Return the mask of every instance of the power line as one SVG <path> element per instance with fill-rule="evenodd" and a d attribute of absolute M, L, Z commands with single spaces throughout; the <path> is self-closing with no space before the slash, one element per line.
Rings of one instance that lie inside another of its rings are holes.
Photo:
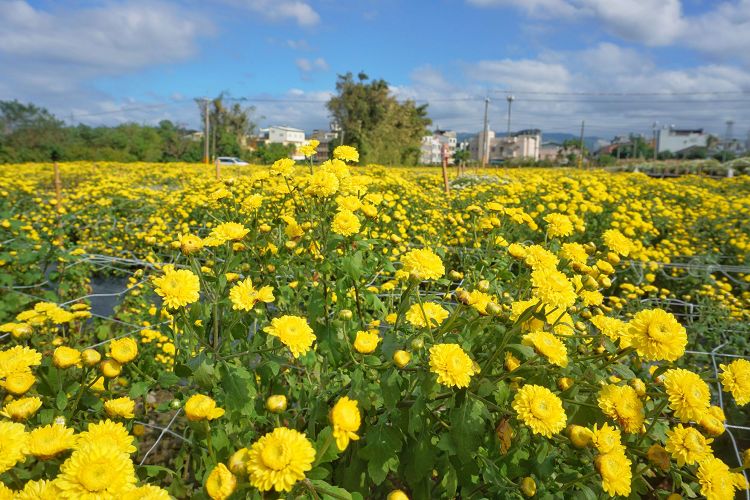
<path fill-rule="evenodd" d="M 566 92 L 544 91 L 522 91 L 495 89 L 491 92 L 511 94 L 509 93 L 536 95 L 555 95 L 574 96 L 578 95 L 587 96 L 654 96 L 677 95 L 750 95 L 750 90 L 728 91 L 693 91 L 677 92 L 673 91 L 657 92 L 599 92 L 595 91 L 581 92 Z"/>

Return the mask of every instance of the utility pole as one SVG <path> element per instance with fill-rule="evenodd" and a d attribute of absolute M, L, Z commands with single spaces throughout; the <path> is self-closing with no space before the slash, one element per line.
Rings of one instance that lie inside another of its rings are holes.
<path fill-rule="evenodd" d="M 578 163 L 578 168 L 582 168 L 583 164 L 584 146 L 584 135 L 585 121 L 582 120 L 581 124 L 581 128 L 579 146 L 579 151 L 580 151 Z"/>
<path fill-rule="evenodd" d="M 485 167 L 488 160 L 489 152 L 488 131 L 488 109 L 490 100 L 489 97 L 485 97 L 484 119 L 482 149 L 480 162 L 482 167 Z"/>
<path fill-rule="evenodd" d="M 515 99 L 513 95 L 509 95 L 506 97 L 508 104 L 507 129 L 507 132 L 506 137 L 509 138 L 511 134 L 511 113 L 512 103 L 514 99 Z"/>
<path fill-rule="evenodd" d="M 205 105 L 204 114 L 204 163 L 207 164 L 209 163 L 209 125 L 209 99 L 205 98 L 204 101 Z"/>
<path fill-rule="evenodd" d="M 733 128 L 734 120 L 726 120 L 726 128 L 724 144 L 722 150 L 722 162 L 726 162 L 727 158 L 727 149 L 729 145 L 731 138 L 733 134 Z"/>

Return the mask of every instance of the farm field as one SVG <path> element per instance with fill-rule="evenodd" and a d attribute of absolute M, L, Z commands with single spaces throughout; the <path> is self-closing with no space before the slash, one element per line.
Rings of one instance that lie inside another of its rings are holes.
<path fill-rule="evenodd" d="M 0 498 L 464 498 L 590 498 L 625 497 L 730 499 L 747 492 L 746 467 L 750 461 L 750 177 L 715 179 L 693 175 L 657 180 L 642 174 L 569 169 L 497 169 L 450 171 L 450 192 L 445 194 L 440 169 L 358 165 L 351 147 L 320 167 L 283 159 L 271 166 L 223 167 L 218 178 L 214 166 L 174 163 L 60 163 L 58 183 L 51 164 L 0 165 L 0 482 Z"/>

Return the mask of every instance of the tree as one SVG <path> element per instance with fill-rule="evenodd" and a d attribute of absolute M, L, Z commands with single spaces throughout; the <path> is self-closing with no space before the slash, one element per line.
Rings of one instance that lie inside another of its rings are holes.
<path fill-rule="evenodd" d="M 332 97 L 327 104 L 329 111 L 342 130 L 344 143 L 355 147 L 359 150 L 361 163 L 370 162 L 413 165 L 418 162 L 420 149 L 420 141 L 431 121 L 427 116 L 427 105 L 417 106 L 411 99 L 400 104 L 390 92 L 387 82 L 381 79 L 370 81 L 366 74 L 359 73 L 356 81 L 351 73 L 339 75 L 336 85 L 337 95 Z"/>
<path fill-rule="evenodd" d="M 30 103 L 25 105 L 14 99 L 13 101 L 0 101 L 0 161 L 49 161 L 53 156 L 60 157 L 60 150 L 63 146 L 66 138 L 64 123 L 56 118 L 47 110 Z"/>
<path fill-rule="evenodd" d="M 294 145 L 286 145 L 278 143 L 271 143 L 269 144 L 260 144 L 252 155 L 259 162 L 265 164 L 270 164 L 282 158 L 285 158 L 291 155 L 294 150 Z"/>
<path fill-rule="evenodd" d="M 222 92 L 215 98 L 210 101 L 208 106 L 211 149 L 214 157 L 219 156 L 239 156 L 246 147 L 247 136 L 252 134 L 258 126 L 251 118 L 256 109 L 252 106 L 244 107 L 236 102 L 230 106 L 225 105 L 225 100 L 232 99 L 226 92 Z M 205 123 L 206 105 L 203 99 L 195 99 L 200 110 L 202 123 Z"/>

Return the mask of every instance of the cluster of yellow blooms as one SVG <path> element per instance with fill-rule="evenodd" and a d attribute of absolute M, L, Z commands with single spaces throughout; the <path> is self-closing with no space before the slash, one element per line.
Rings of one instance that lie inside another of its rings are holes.
<path fill-rule="evenodd" d="M 0 387 L 5 397 L 0 415 L 0 474 L 23 468 L 23 481 L 12 477 L 15 491 L 0 485 L 0 498 L 170 498 L 166 490 L 139 482 L 132 458 L 137 443 L 125 424 L 158 405 L 138 401 L 166 372 L 168 381 L 193 373 L 172 395 L 182 404 L 199 483 L 213 500 L 250 490 L 317 494 L 312 479 L 329 475 L 328 463 L 349 450 L 349 460 L 371 459 L 377 446 L 401 447 L 400 434 L 426 434 L 424 453 L 441 452 L 474 457 L 489 465 L 518 443 L 544 442 L 581 451 L 606 495 L 636 495 L 634 478 L 644 476 L 644 461 L 665 473 L 686 474 L 710 500 L 728 500 L 747 485 L 744 475 L 714 455 L 727 420 L 697 366 L 686 368 L 683 359 L 691 339 L 685 325 L 670 311 L 668 299 L 702 297 L 735 319 L 750 319 L 750 291 L 715 274 L 699 287 L 671 291 L 667 263 L 678 259 L 729 252 L 745 263 L 750 256 L 748 225 L 726 214 L 750 209 L 750 195 L 687 179 L 657 184 L 641 176 L 569 171 L 504 173 L 501 181 L 469 184 L 448 196 L 440 194 L 430 170 L 392 171 L 373 166 L 361 174 L 357 149 L 340 145 L 331 159 L 307 172 L 291 159 L 280 159 L 265 169 L 250 168 L 220 182 L 188 174 L 198 167 L 174 164 L 158 175 L 169 190 L 153 189 L 147 175 L 114 165 L 107 177 L 95 172 L 59 204 L 39 197 L 34 208 L 0 223 L 0 230 L 36 245 L 47 240 L 67 259 L 98 253 L 134 255 L 157 270 L 147 281 L 156 296 L 142 292 L 126 312 L 136 316 L 141 329 L 103 343 L 104 348 L 81 348 L 91 310 L 85 303 L 66 306 L 40 301 L 0 327 L 12 345 L 0 351 Z M 720 385 L 738 409 L 750 403 L 750 361 L 740 356 L 717 369 Z M 498 450 L 465 450 L 460 433 L 459 407 L 470 422 L 497 420 Z M 390 500 L 408 500 L 409 481 L 399 477 L 399 458 L 390 457 L 360 476 L 384 474 L 374 485 L 387 481 Z M 155 200 L 159 210 L 140 210 L 97 233 L 98 221 L 140 200 Z M 35 185 L 28 179 L 3 179 L 0 188 L 33 196 Z M 515 490 L 532 497 L 538 487 L 531 476 L 489 494 Z M 138 349 L 154 351 L 159 373 L 142 373 Z M 57 237 L 63 219 L 79 247 L 68 251 Z M 435 461 L 421 473 L 449 491 Z M 123 372 L 150 385 L 126 394 Z M 266 401 L 256 420 L 253 399 L 262 392 Z M 211 437 L 223 436 L 222 456 L 217 458 Z M 308 159 L 319 145 L 313 140 L 299 150 Z M 431 436 L 426 421 L 447 432 L 449 437 Z M 49 465 L 29 472 L 32 459 Z M 133 174 L 138 187 L 117 180 Z M 18 255 L 5 252 L 0 269 Z M 377 444 L 369 430 L 385 429 Z M 411 416 L 422 404 L 429 417 Z M 102 420 L 88 421 L 83 406 Z M 563 488 L 581 486 L 584 475 Z M 695 235 L 690 226 L 712 228 Z M 246 408 L 231 399 L 247 397 Z M 444 496 L 471 496 L 454 490 Z M 56 386 L 66 376 L 74 384 Z"/>

